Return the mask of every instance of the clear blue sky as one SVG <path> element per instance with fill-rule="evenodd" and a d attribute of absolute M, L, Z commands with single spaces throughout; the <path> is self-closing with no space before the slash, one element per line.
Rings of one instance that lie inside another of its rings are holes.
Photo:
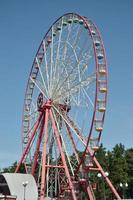
<path fill-rule="evenodd" d="M 107 149 L 111 149 L 116 143 L 123 143 L 127 149 L 128 148 L 133 147 L 133 52 L 132 48 L 133 40 L 133 0 L 114 0 L 110 1 L 104 0 L 99 1 L 97 0 L 82 0 L 29 0 L 1 0 L 0 3 L 0 98 L 0 168 L 7 166 L 19 159 L 21 152 L 21 123 L 23 102 L 26 84 L 29 73 L 32 63 L 34 57 L 40 42 L 52 22 L 61 15 L 67 12 L 76 12 L 82 15 L 90 17 L 97 25 L 102 35 L 106 49 L 109 72 L 109 92 L 107 110 L 102 138 L 102 142 Z"/>

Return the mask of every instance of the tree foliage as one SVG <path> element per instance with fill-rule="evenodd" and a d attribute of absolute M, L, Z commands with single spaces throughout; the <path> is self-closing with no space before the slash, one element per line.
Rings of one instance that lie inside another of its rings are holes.
<path fill-rule="evenodd" d="M 114 148 L 110 151 L 106 151 L 108 150 L 101 144 L 100 148 L 99 149 L 96 154 L 97 159 L 103 168 L 103 170 L 109 174 L 109 178 L 119 193 L 121 197 L 125 198 L 126 199 L 133 199 L 133 148 L 127 149 L 125 149 L 124 145 L 120 144 L 116 144 Z M 88 174 L 88 178 L 92 183 L 96 183 L 96 188 L 95 193 L 96 199 L 101 200 L 105 199 L 108 200 L 113 200 L 114 198 L 111 193 L 103 178 L 104 177 L 99 177 L 97 176 L 98 172 L 97 172 L 91 176 L 89 175 Z M 15 172 L 16 167 L 18 162 L 14 162 L 11 166 L 0 170 L 0 173 L 10 172 L 11 173 Z M 20 171 L 21 173 L 25 173 L 24 166 L 22 166 Z M 82 157 L 82 152 L 79 152 L 79 156 Z M 72 154 L 72 159 L 74 159 L 74 157 Z"/>
<path fill-rule="evenodd" d="M 10 166 L 2 169 L 0 173 L 14 173 L 16 169 L 17 165 L 17 161 L 16 161 Z M 21 165 L 19 173 L 20 172 L 21 173 L 25 173 L 25 170 L 24 165 Z"/>
<path fill-rule="evenodd" d="M 96 156 L 98 160 L 102 166 L 105 172 L 108 172 L 109 176 L 109 178 L 115 187 L 122 198 L 133 198 L 133 153 L 133 149 L 127 149 L 126 151 L 124 145 L 120 144 L 116 144 L 112 151 L 106 151 L 106 149 L 101 144 L 99 151 L 98 151 Z M 110 191 L 102 178 L 101 179 L 96 181 L 99 183 L 97 183 L 101 189 L 100 195 L 98 199 L 101 200 L 105 199 L 105 197 L 110 200 L 113 199 L 114 199 Z M 100 194 L 99 193 L 99 188 L 97 188 L 96 193 Z"/>

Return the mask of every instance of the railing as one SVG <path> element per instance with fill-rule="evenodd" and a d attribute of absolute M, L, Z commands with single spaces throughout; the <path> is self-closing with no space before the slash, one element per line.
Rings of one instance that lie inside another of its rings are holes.
<path fill-rule="evenodd" d="M 15 196 L 4 195 L 0 195 L 0 200 L 16 200 L 18 198 Z"/>

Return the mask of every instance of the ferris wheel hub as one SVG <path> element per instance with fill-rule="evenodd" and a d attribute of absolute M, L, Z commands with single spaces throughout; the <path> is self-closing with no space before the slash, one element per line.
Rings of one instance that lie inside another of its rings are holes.
<path fill-rule="evenodd" d="M 38 111 L 41 112 L 47 109 L 46 108 L 48 108 L 48 109 L 51 108 L 52 104 L 52 100 L 50 99 L 49 99 L 46 101 L 45 101 L 42 93 L 40 93 L 38 97 L 37 102 Z"/>

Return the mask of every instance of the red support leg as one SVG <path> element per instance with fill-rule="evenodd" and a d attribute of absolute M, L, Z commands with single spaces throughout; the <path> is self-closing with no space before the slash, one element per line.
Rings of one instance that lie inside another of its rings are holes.
<path fill-rule="evenodd" d="M 37 163 L 39 148 L 40 150 L 40 146 L 42 139 L 42 137 L 44 129 L 45 116 L 44 114 L 41 124 L 41 128 L 39 136 L 36 147 L 36 150 L 34 156 L 34 161 L 32 167 L 32 172 L 31 172 L 34 177 L 34 175 Z"/>
<path fill-rule="evenodd" d="M 41 189 L 40 196 L 40 200 L 44 200 L 45 196 L 45 191 L 46 185 L 45 181 L 46 183 L 46 149 L 47 145 L 48 129 L 48 116 L 49 118 L 48 114 L 49 114 L 48 108 L 46 108 L 45 115 L 45 120 L 44 135 L 44 143 L 42 155 L 42 169 L 41 184 Z"/>
<path fill-rule="evenodd" d="M 79 163 L 80 163 L 80 159 L 77 151 L 76 146 L 74 142 L 74 140 L 72 136 L 72 134 L 68 125 L 66 123 L 66 129 L 67 127 L 68 134 L 72 143 L 75 154 L 76 158 L 78 162 Z"/>
<path fill-rule="evenodd" d="M 87 152 L 92 158 L 92 159 L 95 163 L 97 167 L 101 173 L 107 183 L 113 194 L 117 199 L 117 200 L 121 200 L 121 198 L 112 184 L 108 177 L 107 178 L 101 166 L 95 157 L 93 152 L 91 150 L 89 146 L 85 149 L 87 150 L 86 154 Z M 68 124 L 70 124 L 73 128 L 78 137 L 80 137 L 82 142 L 85 146 L 86 148 L 87 142 L 88 141 L 85 141 L 80 132 L 77 128 L 78 127 L 73 127 L 73 125 L 72 121 L 68 118 L 67 119 Z M 78 171 L 80 166 L 77 168 L 77 172 Z M 85 156 L 85 153 L 84 154 Z"/>
<path fill-rule="evenodd" d="M 32 134 L 29 140 L 26 148 L 21 158 L 20 162 L 19 162 L 15 171 L 16 174 L 18 172 L 23 161 L 28 151 L 32 141 L 33 140 L 37 130 L 40 123 L 41 117 L 42 119 L 42 114 L 40 114 L 39 119 L 38 117 L 37 123 L 36 123 Z"/>
<path fill-rule="evenodd" d="M 54 120 L 53 115 L 51 110 L 49 110 L 50 114 L 50 116 L 52 123 L 53 128 L 56 140 L 57 140 L 57 142 L 60 152 L 61 157 L 65 170 L 66 175 L 68 179 L 70 189 L 71 189 L 73 200 L 77 200 L 74 190 L 73 184 L 70 176 L 68 168 L 66 162 L 64 153 L 62 147 L 60 139 L 60 135 L 59 134 Z"/>
<path fill-rule="evenodd" d="M 94 200 L 92 193 L 92 192 L 89 186 L 87 186 L 87 191 L 89 198 L 89 200 Z"/>

